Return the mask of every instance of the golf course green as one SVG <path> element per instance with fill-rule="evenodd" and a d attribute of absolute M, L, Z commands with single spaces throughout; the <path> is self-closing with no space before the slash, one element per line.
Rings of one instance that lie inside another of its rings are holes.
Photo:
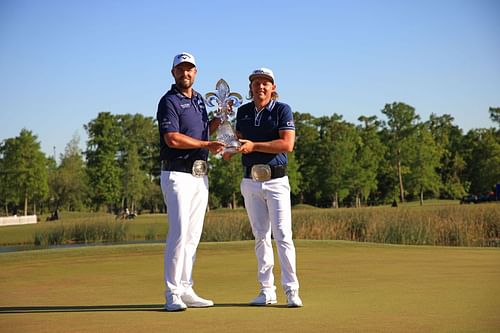
<path fill-rule="evenodd" d="M 278 287 L 278 304 L 267 307 L 253 307 L 246 305 L 258 292 L 256 265 L 252 241 L 200 244 L 194 271 L 195 288 L 201 296 L 214 299 L 214 308 L 192 309 L 177 313 L 163 312 L 163 244 L 97 246 L 4 253 L 0 253 L 0 332 L 263 332 L 500 332 L 500 248 L 476 248 L 387 245 L 338 241 L 313 241 L 297 240 L 296 244 L 301 296 L 305 307 L 289 309 L 279 283 L 279 265 L 275 266 L 276 283 Z"/>

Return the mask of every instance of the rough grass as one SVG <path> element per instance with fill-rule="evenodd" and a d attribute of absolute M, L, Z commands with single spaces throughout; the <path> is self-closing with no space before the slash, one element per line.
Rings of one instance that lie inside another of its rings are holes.
<path fill-rule="evenodd" d="M 294 234 L 296 238 L 307 239 L 351 240 L 355 241 L 413 245 L 475 246 L 500 246 L 500 203 L 464 206 L 452 205 L 407 206 L 395 208 L 331 209 L 310 211 L 306 210 L 299 210 L 294 212 Z"/>
<path fill-rule="evenodd" d="M 279 288 L 279 268 L 275 267 L 276 279 L 278 286 L 278 305 L 264 308 L 246 306 L 247 302 L 258 293 L 253 242 L 202 243 L 199 248 L 194 274 L 197 291 L 203 296 L 212 298 L 217 306 L 206 309 L 190 309 L 181 313 L 162 312 L 163 296 L 163 245 L 98 246 L 74 249 L 42 250 L 0 254 L 0 332 L 6 332 L 197 332 L 430 332 L 498 332 L 500 328 L 500 264 L 500 249 L 482 248 L 461 248 L 397 246 L 337 241 L 296 241 L 301 292 L 305 308 L 289 309 L 283 306 L 285 299 Z"/>
<path fill-rule="evenodd" d="M 397 208 L 381 207 L 322 209 L 302 205 L 292 210 L 294 237 L 298 239 L 329 240 L 350 240 L 354 241 L 414 245 L 471 246 L 479 246 L 496 247 L 500 246 L 500 203 L 473 205 L 459 205 L 455 202 L 435 201 L 421 207 L 412 203 L 404 204 Z M 43 222 L 36 225 L 0 227 L 0 245 L 22 244 L 49 245 L 56 244 L 137 241 L 164 241 L 168 228 L 165 214 L 151 215 L 140 215 L 134 220 L 115 220 L 114 216 L 105 214 L 73 213 L 61 213 L 62 220 L 54 222 Z M 225 209 L 213 210 L 207 213 L 201 241 L 224 241 L 249 240 L 253 239 L 245 209 L 240 208 L 235 210 Z"/>

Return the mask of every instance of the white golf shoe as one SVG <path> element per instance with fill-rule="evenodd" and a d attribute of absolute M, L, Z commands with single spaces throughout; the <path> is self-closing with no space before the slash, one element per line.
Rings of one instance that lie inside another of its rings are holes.
<path fill-rule="evenodd" d="M 276 304 L 277 302 L 276 292 L 261 291 L 257 297 L 250 302 L 250 305 L 259 306 L 263 306 L 271 304 Z"/>
<path fill-rule="evenodd" d="M 165 309 L 168 311 L 183 311 L 187 309 L 186 305 L 182 300 L 180 295 L 173 293 L 167 292 L 166 299 Z"/>
<path fill-rule="evenodd" d="M 303 305 L 302 301 L 299 296 L 298 290 L 296 289 L 289 289 L 286 293 L 288 303 L 288 307 L 302 307 Z"/>
<path fill-rule="evenodd" d="M 212 300 L 208 300 L 198 296 L 194 291 L 193 289 L 187 289 L 181 296 L 182 302 L 188 307 L 198 308 L 203 307 L 211 307 L 215 304 Z"/>

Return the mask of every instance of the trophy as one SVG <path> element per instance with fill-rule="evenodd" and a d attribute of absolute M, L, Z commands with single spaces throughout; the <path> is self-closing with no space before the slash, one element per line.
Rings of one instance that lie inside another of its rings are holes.
<path fill-rule="evenodd" d="M 205 96 L 208 105 L 213 106 L 217 106 L 217 110 L 215 112 L 215 116 L 221 118 L 221 123 L 217 131 L 217 140 L 225 144 L 224 152 L 236 152 L 241 145 L 233 129 L 229 120 L 229 114 L 234 112 L 228 108 L 231 106 L 234 108 L 240 106 L 243 100 L 242 96 L 239 93 L 231 92 L 229 86 L 225 80 L 221 79 L 216 84 L 216 91 L 207 93 Z"/>

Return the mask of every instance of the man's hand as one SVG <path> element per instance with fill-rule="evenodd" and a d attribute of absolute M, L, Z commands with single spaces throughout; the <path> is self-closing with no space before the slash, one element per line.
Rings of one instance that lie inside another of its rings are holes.
<path fill-rule="evenodd" d="M 246 154 L 250 153 L 254 151 L 255 144 L 252 141 L 244 139 L 240 139 L 239 141 L 243 144 L 239 147 L 238 151 L 242 153 L 242 154 Z"/>
<path fill-rule="evenodd" d="M 224 149 L 225 145 L 224 143 L 217 141 L 208 141 L 207 149 L 213 154 L 217 154 L 221 152 Z"/>

